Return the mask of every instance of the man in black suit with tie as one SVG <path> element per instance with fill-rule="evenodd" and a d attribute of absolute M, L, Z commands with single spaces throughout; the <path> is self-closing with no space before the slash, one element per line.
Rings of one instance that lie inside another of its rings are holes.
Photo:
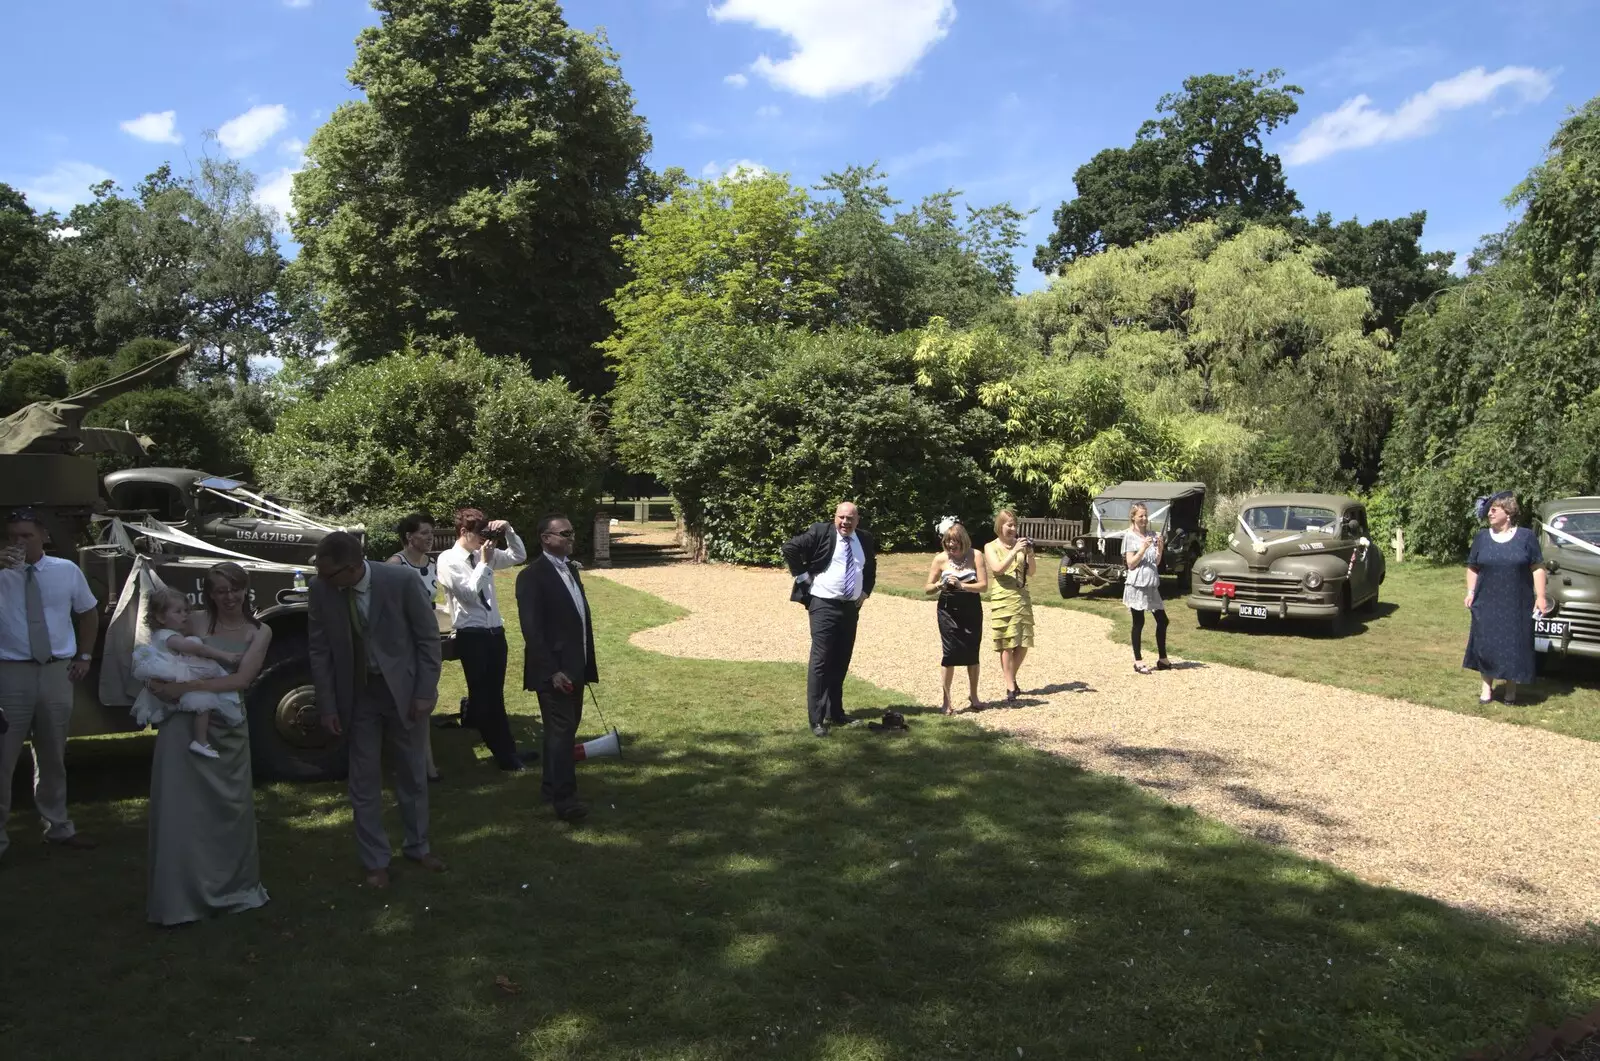
<path fill-rule="evenodd" d="M 859 513 L 856 504 L 846 501 L 838 505 L 832 523 L 818 522 L 782 546 L 782 552 L 791 574 L 795 577 L 791 599 L 808 607 L 812 643 L 807 682 L 807 705 L 811 732 L 818 737 L 828 736 L 828 725 L 847 725 L 854 721 L 843 709 L 842 687 L 854 649 L 860 607 L 874 589 L 876 573 L 876 546 L 871 534 L 859 529 Z"/>
<path fill-rule="evenodd" d="M 525 644 L 524 688 L 537 693 L 542 719 L 542 794 L 563 821 L 576 822 L 587 815 L 587 806 L 577 799 L 574 754 L 575 735 L 581 721 L 584 684 L 598 681 L 592 622 L 577 565 L 569 559 L 574 542 L 574 531 L 568 518 L 557 514 L 544 517 L 537 526 L 542 553 L 525 567 L 516 580 L 516 596 Z"/>

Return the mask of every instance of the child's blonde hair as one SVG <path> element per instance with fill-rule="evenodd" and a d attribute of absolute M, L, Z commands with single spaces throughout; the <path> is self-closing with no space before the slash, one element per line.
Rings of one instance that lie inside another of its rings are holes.
<path fill-rule="evenodd" d="M 187 596 L 179 590 L 169 587 L 161 587 L 151 592 L 148 598 L 144 624 L 152 631 L 162 629 L 161 621 L 168 609 L 176 603 L 188 605 Z"/>

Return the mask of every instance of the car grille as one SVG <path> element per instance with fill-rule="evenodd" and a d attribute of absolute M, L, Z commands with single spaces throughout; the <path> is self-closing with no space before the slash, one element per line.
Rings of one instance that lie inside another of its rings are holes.
<path fill-rule="evenodd" d="M 1218 581 L 1229 582 L 1236 587 L 1234 601 L 1244 603 L 1274 603 L 1282 601 L 1309 603 L 1326 603 L 1321 590 L 1316 594 L 1308 593 L 1299 578 L 1290 576 L 1257 575 L 1237 576 L 1219 576 Z"/>
<path fill-rule="evenodd" d="M 1588 603 L 1563 603 L 1559 607 L 1554 618 L 1567 621 L 1571 626 L 1571 640 L 1600 643 L 1600 605 Z"/>

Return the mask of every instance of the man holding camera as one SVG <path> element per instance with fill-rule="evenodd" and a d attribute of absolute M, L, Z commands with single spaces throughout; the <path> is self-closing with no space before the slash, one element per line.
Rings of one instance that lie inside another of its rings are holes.
<path fill-rule="evenodd" d="M 468 691 L 469 717 L 463 721 L 475 727 L 501 770 L 520 771 L 526 767 L 517 750 L 505 708 L 504 687 L 508 656 L 503 620 L 497 604 L 494 572 L 524 563 L 528 556 L 523 542 L 506 520 L 489 520 L 481 509 L 464 508 L 457 511 L 455 520 L 458 542 L 439 556 L 437 565 L 438 583 L 445 593 Z"/>
<path fill-rule="evenodd" d="M 794 582 L 791 599 L 807 606 L 812 642 L 807 685 L 807 705 L 811 732 L 819 738 L 829 735 L 829 725 L 847 725 L 854 721 L 843 709 L 842 686 L 853 654 L 860 607 L 875 588 L 876 550 L 873 536 L 859 529 L 860 515 L 855 503 L 847 501 L 838 505 L 832 522 L 817 522 L 781 548 Z"/>

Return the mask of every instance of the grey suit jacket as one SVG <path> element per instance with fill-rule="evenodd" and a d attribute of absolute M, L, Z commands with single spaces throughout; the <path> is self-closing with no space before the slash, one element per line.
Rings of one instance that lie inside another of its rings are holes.
<path fill-rule="evenodd" d="M 414 700 L 436 700 L 441 666 L 440 636 L 432 608 L 416 575 L 405 567 L 368 562 L 371 578 L 366 638 L 369 648 L 396 703 L 403 724 L 411 726 L 410 707 Z M 355 703 L 357 665 L 365 670 L 365 662 L 354 661 L 348 607 L 343 591 L 315 577 L 308 587 L 309 653 L 318 708 L 322 716 L 335 715 L 347 723 Z"/>

